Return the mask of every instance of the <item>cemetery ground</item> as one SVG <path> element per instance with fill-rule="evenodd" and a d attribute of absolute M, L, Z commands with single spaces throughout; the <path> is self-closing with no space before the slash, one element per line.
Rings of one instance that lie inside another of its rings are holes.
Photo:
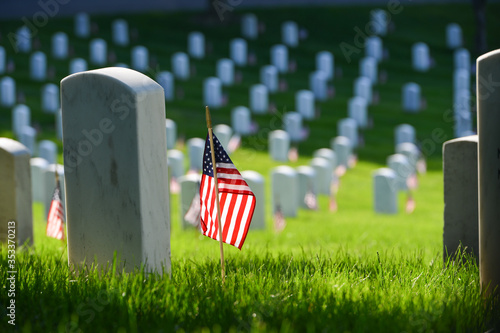
<path fill-rule="evenodd" d="M 445 25 L 455 21 L 462 26 L 466 47 L 473 50 L 473 18 L 469 5 L 439 5 L 434 6 L 402 6 L 402 11 L 391 16 L 395 30 L 383 38 L 390 57 L 379 65 L 379 71 L 387 72 L 387 82 L 376 85 L 380 102 L 368 108 L 374 126 L 363 131 L 365 145 L 357 150 L 359 162 L 342 177 L 337 199 L 339 208 L 335 213 L 328 210 L 328 197 L 319 195 L 319 211 L 299 210 L 298 217 L 286 219 L 288 225 L 281 233 L 274 232 L 270 207 L 267 211 L 267 230 L 250 231 L 242 251 L 226 246 L 226 283 L 221 285 L 218 244 L 193 230 L 181 229 L 178 195 L 171 195 L 171 227 L 172 275 L 145 274 L 140 268 L 131 273 L 117 272 L 112 263 L 105 272 L 83 271 L 78 275 L 68 269 L 66 244 L 45 236 L 46 219 L 41 204 L 34 204 L 34 247 L 17 250 L 16 327 L 11 327 L 2 311 L 1 331 L 40 332 L 108 332 L 235 331 L 242 330 L 280 332 L 352 331 L 409 332 L 432 331 L 485 331 L 500 327 L 500 308 L 492 299 L 484 299 L 480 292 L 478 266 L 467 256 L 443 263 L 442 237 L 443 227 L 443 186 L 441 146 L 444 141 L 453 138 L 453 122 L 446 115 L 453 105 L 452 90 L 453 54 L 444 44 Z M 308 74 L 313 70 L 315 53 L 326 49 L 334 52 L 336 66 L 343 70 L 333 81 L 336 97 L 316 104 L 321 110 L 320 118 L 307 122 L 309 138 L 298 145 L 299 161 L 285 163 L 294 167 L 309 164 L 313 150 L 329 146 L 330 139 L 336 136 L 336 122 L 347 116 L 347 104 L 364 50 L 356 45 L 357 27 L 364 32 L 371 7 L 309 8 L 252 11 L 266 24 L 266 32 L 248 44 L 258 63 L 237 70 L 242 72 L 243 82 L 224 88 L 229 104 L 211 112 L 214 124 L 230 123 L 230 110 L 236 105 L 248 105 L 248 88 L 259 81 L 258 69 L 269 62 L 269 47 L 280 42 L 280 23 L 291 18 L 307 29 L 309 35 L 289 55 L 297 64 L 297 73 L 279 75 L 288 81 L 288 90 L 269 96 L 277 109 L 276 113 L 254 117 L 260 128 L 255 135 L 243 138 L 242 147 L 230 156 L 239 170 L 255 170 L 266 177 L 266 202 L 270 201 L 270 169 L 283 163 L 271 161 L 267 152 L 267 136 L 270 131 L 281 127 L 281 111 L 294 109 L 294 91 L 308 87 Z M 149 47 L 152 78 L 161 69 L 170 69 L 171 53 L 186 50 L 187 33 L 202 30 L 212 49 L 203 60 L 190 59 L 197 72 L 188 82 L 176 81 L 177 99 L 167 103 L 167 117 L 176 121 L 179 135 L 186 138 L 206 136 L 202 90 L 203 78 L 214 75 L 216 59 L 229 56 L 229 39 L 240 36 L 238 7 L 234 12 L 225 12 L 223 21 L 198 13 L 184 13 L 123 16 L 132 28 L 131 44 Z M 372 171 L 385 165 L 387 156 L 394 153 L 394 127 L 404 122 L 413 125 L 428 167 L 427 173 L 419 175 L 419 186 L 413 193 L 417 207 L 412 214 L 404 213 L 405 193 L 400 194 L 399 213 L 395 215 L 378 215 L 373 212 Z M 55 139 L 54 116 L 40 111 L 40 84 L 29 80 L 29 55 L 12 53 L 6 46 L 8 55 L 15 60 L 16 69 L 12 74 L 32 111 L 33 122 L 39 130 L 38 139 Z M 76 56 L 88 55 L 88 40 L 72 36 L 73 18 L 53 18 L 38 31 L 39 47 L 48 53 L 53 32 L 66 31 Z M 401 106 L 401 86 L 412 81 L 420 84 L 427 107 L 418 114 L 403 113 Z M 424 74 L 411 70 L 411 45 L 419 40 L 428 43 L 436 65 Z M 488 36 L 491 49 L 500 47 L 495 31 L 500 29 L 500 6 L 489 4 L 488 9 Z M 95 25 L 93 35 L 111 41 L 111 21 L 117 17 L 97 16 L 91 18 Z M 7 249 L 1 247 L 1 305 L 7 304 Z M 49 81 L 57 84 L 67 73 L 69 60 L 48 60 L 54 71 Z M 0 108 L 0 136 L 12 137 L 10 108 Z M 111 45 L 117 62 L 130 62 L 130 48 Z M 20 21 L 6 21 L 1 24 L 2 45 L 7 46 L 6 34 L 20 27 Z M 340 47 L 342 41 L 359 50 L 346 57 Z"/>

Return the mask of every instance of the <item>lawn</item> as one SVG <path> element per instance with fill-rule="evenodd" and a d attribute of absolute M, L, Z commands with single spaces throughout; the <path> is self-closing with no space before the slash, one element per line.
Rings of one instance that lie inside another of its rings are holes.
<path fill-rule="evenodd" d="M 379 71 L 387 72 L 387 83 L 375 86 L 381 101 L 368 109 L 374 125 L 363 132 L 365 145 L 357 150 L 359 163 L 342 177 L 338 194 L 338 212 L 329 212 L 329 197 L 320 196 L 318 211 L 300 210 L 296 218 L 287 218 L 287 227 L 281 232 L 275 232 L 270 206 L 266 208 L 267 225 L 265 230 L 250 231 L 242 251 L 225 245 L 226 282 L 221 282 L 218 243 L 201 235 L 198 231 L 181 229 L 178 194 L 171 195 L 171 229 L 172 277 L 146 273 L 140 268 L 131 273 L 117 272 L 112 262 L 105 270 L 73 272 L 68 269 L 66 244 L 44 236 L 46 222 L 41 204 L 34 204 L 35 246 L 17 250 L 16 327 L 7 323 L 8 286 L 7 247 L 0 249 L 0 284 L 4 290 L 0 294 L 0 332 L 226 332 L 230 331 L 277 332 L 414 332 L 487 331 L 493 328 L 500 329 L 500 307 L 494 301 L 481 295 L 478 268 L 474 260 L 464 255 L 463 260 L 443 261 L 442 237 L 443 225 L 442 142 L 453 137 L 453 126 L 444 115 L 452 106 L 453 52 L 445 48 L 445 25 L 457 21 L 462 27 L 466 48 L 473 50 L 474 21 L 470 5 L 449 5 L 404 5 L 400 13 L 391 16 L 394 28 L 383 40 L 390 58 L 379 65 Z M 353 84 L 364 49 L 347 59 L 340 48 L 342 42 L 354 45 L 357 27 L 363 30 L 369 18 L 370 7 L 311 7 L 253 10 L 266 27 L 266 32 L 248 44 L 258 63 L 241 69 L 243 83 L 224 88 L 229 104 L 212 112 L 213 124 L 230 123 L 230 110 L 236 105 L 248 105 L 248 87 L 258 82 L 259 68 L 269 62 L 269 47 L 280 42 L 280 24 L 291 18 L 307 29 L 308 37 L 289 56 L 297 62 L 297 72 L 283 75 L 290 89 L 269 96 L 278 112 L 256 117 L 260 130 L 254 135 L 243 138 L 242 147 L 230 156 L 240 171 L 254 169 L 266 178 L 266 202 L 270 199 L 270 170 L 283 163 L 273 162 L 267 154 L 267 136 L 270 130 L 279 129 L 282 111 L 294 109 L 294 91 L 308 88 L 308 73 L 313 70 L 315 53 L 326 49 L 334 52 L 338 75 L 334 80 L 335 98 L 316 104 L 321 110 L 321 117 L 306 123 L 310 130 L 310 138 L 298 145 L 299 160 L 287 164 L 294 167 L 309 164 L 313 150 L 329 146 L 330 139 L 336 136 L 336 121 L 347 116 L 347 102 L 353 93 Z M 93 36 L 111 40 L 111 20 L 120 17 L 128 20 L 132 33 L 132 45 L 143 45 L 149 48 L 152 67 L 147 74 L 154 78 L 157 72 L 170 69 L 170 57 L 174 52 L 186 50 L 188 32 L 203 31 L 212 51 L 202 60 L 191 60 L 197 73 L 187 82 L 176 81 L 176 90 L 184 90 L 184 98 L 166 104 L 167 117 L 176 121 L 180 138 L 205 137 L 206 129 L 201 91 L 204 77 L 215 75 L 215 60 L 228 56 L 230 39 L 240 36 L 239 17 L 244 11 L 237 8 L 232 12 L 226 12 L 224 22 L 200 12 L 185 13 L 95 16 Z M 427 173 L 419 175 L 419 187 L 413 192 L 417 207 L 412 214 L 404 213 L 405 193 L 399 195 L 400 214 L 380 215 L 373 212 L 372 172 L 385 165 L 387 156 L 394 153 L 394 127 L 402 122 L 413 125 L 428 167 Z M 21 21 L 5 21 L 0 24 L 1 43 L 6 49 L 8 58 L 16 61 L 13 76 L 32 111 L 32 122 L 39 131 L 38 139 L 55 139 L 54 117 L 40 110 L 40 84 L 29 80 L 29 55 L 14 53 L 6 36 L 20 26 Z M 58 31 L 67 31 L 74 56 L 88 57 L 88 40 L 73 38 L 73 19 L 56 17 L 37 32 L 38 46 L 48 53 L 52 34 Z M 401 109 L 401 86 L 408 82 L 418 82 L 428 107 L 418 114 L 405 114 Z M 428 43 L 436 66 L 425 74 L 411 70 L 411 44 L 421 41 Z M 500 48 L 500 42 L 495 34 L 500 28 L 500 5 L 488 5 L 489 49 Z M 69 61 L 49 59 L 54 74 L 47 82 L 57 83 L 66 75 Z M 10 108 L 0 108 L 0 136 L 12 137 Z M 130 62 L 130 47 L 110 46 L 118 62 Z M 186 151 L 180 142 L 177 148 Z"/>

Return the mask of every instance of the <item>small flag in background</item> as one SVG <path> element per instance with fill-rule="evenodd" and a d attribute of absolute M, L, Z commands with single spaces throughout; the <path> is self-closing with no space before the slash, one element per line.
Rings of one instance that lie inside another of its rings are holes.
<path fill-rule="evenodd" d="M 416 203 L 411 192 L 412 191 L 408 191 L 407 197 L 406 208 L 406 213 L 411 214 L 415 210 L 416 204 Z"/>
<path fill-rule="evenodd" d="M 200 196 L 198 191 L 193 198 L 193 199 L 189 208 L 184 217 L 185 222 L 186 221 L 193 226 L 197 228 L 199 228 L 200 224 Z"/>
<path fill-rule="evenodd" d="M 273 216 L 274 221 L 274 225 L 276 232 L 280 232 L 284 230 L 286 226 L 286 221 L 282 212 L 281 207 L 279 204 L 277 204 L 275 209 L 274 218 Z"/>
<path fill-rule="evenodd" d="M 46 231 L 47 236 L 62 240 L 64 239 L 64 212 L 63 207 L 60 196 L 60 184 L 58 179 L 56 179 L 56 185 L 50 207 L 48 215 L 48 221 Z"/>
<path fill-rule="evenodd" d="M 250 188 L 234 165 L 217 138 L 214 133 L 213 141 L 217 175 L 218 179 L 218 186 L 222 225 L 222 238 L 223 242 L 230 244 L 241 249 L 245 240 L 255 207 L 255 197 Z M 200 190 L 200 194 L 201 212 L 200 216 L 202 233 L 206 236 L 219 241 L 219 224 L 217 220 L 217 205 L 215 197 L 215 189 L 214 172 L 211 157 L 210 140 L 207 134 L 206 144 L 203 159 L 203 172 Z"/>
<path fill-rule="evenodd" d="M 312 210 L 316 210 L 318 209 L 318 205 L 316 196 L 313 191 L 309 189 L 306 193 L 304 198 L 304 202 L 307 207 Z"/>

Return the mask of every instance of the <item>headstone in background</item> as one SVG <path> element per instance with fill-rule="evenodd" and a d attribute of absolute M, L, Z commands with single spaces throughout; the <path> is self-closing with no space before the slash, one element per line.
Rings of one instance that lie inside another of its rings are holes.
<path fill-rule="evenodd" d="M 23 104 L 18 104 L 13 108 L 12 113 L 12 130 L 14 134 L 17 138 L 19 138 L 21 131 L 21 129 L 25 126 L 30 126 L 31 124 L 31 112 L 29 107 Z"/>
<path fill-rule="evenodd" d="M 16 42 L 17 50 L 22 53 L 28 53 L 31 51 L 32 45 L 32 37 L 31 32 L 29 28 L 25 26 L 21 26 L 17 31 L 16 36 Z"/>
<path fill-rule="evenodd" d="M 292 47 L 296 47 L 298 46 L 299 36 L 298 26 L 296 22 L 290 21 L 286 21 L 282 23 L 281 31 L 282 35 L 282 43 L 288 46 Z"/>
<path fill-rule="evenodd" d="M 387 33 L 387 29 L 390 18 L 389 19 L 390 15 L 384 10 L 380 9 L 375 9 L 370 11 L 370 18 L 371 22 L 370 23 L 371 29 L 376 35 L 385 36 Z"/>
<path fill-rule="evenodd" d="M 282 130 L 276 130 L 269 133 L 269 154 L 272 160 L 279 161 L 284 161 L 284 162 L 288 161 L 288 154 L 290 147 L 290 137 L 288 133 Z"/>
<path fill-rule="evenodd" d="M 232 128 L 230 126 L 223 124 L 219 124 L 215 126 L 214 125 L 213 131 L 226 151 L 228 150 L 229 142 L 232 136 L 233 132 Z"/>
<path fill-rule="evenodd" d="M 397 126 L 396 126 L 394 131 L 395 141 L 395 146 L 396 146 L 402 143 L 409 142 L 415 144 L 416 142 L 416 132 L 414 127 L 408 124 L 402 124 Z"/>
<path fill-rule="evenodd" d="M 66 33 L 62 32 L 56 32 L 52 37 L 52 56 L 57 59 L 66 59 L 68 56 L 68 37 Z"/>
<path fill-rule="evenodd" d="M 172 72 L 176 78 L 177 78 L 181 80 L 185 80 L 189 79 L 190 75 L 190 65 L 189 58 L 187 54 L 183 52 L 177 52 L 172 55 L 171 60 L 171 64 Z"/>
<path fill-rule="evenodd" d="M 85 59 L 81 58 L 75 58 L 70 61 L 69 70 L 69 74 L 75 74 L 73 73 L 83 72 L 87 70 L 87 63 Z"/>
<path fill-rule="evenodd" d="M 425 72 L 429 70 L 431 61 L 430 62 L 430 57 L 429 48 L 426 43 L 421 42 L 415 43 L 412 47 L 412 65 L 414 70 L 422 72 Z"/>
<path fill-rule="evenodd" d="M 471 67 L 470 54 L 468 50 L 464 48 L 461 48 L 454 51 L 454 68 L 457 69 L 464 69 L 470 72 Z"/>
<path fill-rule="evenodd" d="M 90 36 L 90 21 L 89 17 L 87 13 L 78 13 L 75 15 L 74 28 L 74 32 L 76 36 L 82 38 L 86 38 Z"/>
<path fill-rule="evenodd" d="M 295 93 L 295 109 L 301 114 L 304 119 L 310 120 L 315 118 L 315 101 L 313 92 L 309 90 L 300 90 Z"/>
<path fill-rule="evenodd" d="M 64 136 L 64 158 L 68 243 L 68 257 L 70 265 L 79 266 L 85 261 L 90 264 L 95 259 L 98 265 L 108 265 L 116 255 L 122 262 L 118 263 L 119 270 L 131 271 L 144 263 L 146 271 L 170 272 L 170 232 L 167 154 L 165 127 L 165 102 L 161 86 L 143 74 L 132 70 L 114 67 L 95 70 L 66 77 L 61 83 Z"/>
<path fill-rule="evenodd" d="M 408 159 L 405 155 L 399 154 L 392 154 L 387 159 L 387 163 L 388 167 L 394 171 L 396 176 L 396 181 L 398 190 L 404 191 L 408 189 L 407 184 L 407 180 L 412 174 L 412 168 Z"/>
<path fill-rule="evenodd" d="M 251 134 L 251 116 L 250 111 L 247 107 L 243 106 L 238 106 L 233 108 L 231 112 L 231 126 L 235 133 L 243 136 Z"/>
<path fill-rule="evenodd" d="M 257 39 L 258 35 L 258 20 L 255 14 L 246 14 L 242 16 L 241 23 L 241 32 L 243 37 L 249 39 Z"/>
<path fill-rule="evenodd" d="M 302 117 L 300 113 L 296 112 L 285 112 L 283 119 L 283 128 L 288 134 L 292 142 L 297 142 L 302 141 L 303 137 L 302 121 Z"/>
<path fill-rule="evenodd" d="M 167 145 L 167 149 L 174 149 L 177 141 L 177 128 L 176 123 L 172 120 L 167 118 L 166 121 L 166 133 Z"/>
<path fill-rule="evenodd" d="M 321 158 L 325 159 L 329 162 L 330 166 L 330 169 L 333 170 L 337 167 L 337 158 L 336 154 L 332 149 L 328 148 L 322 148 L 313 152 L 313 157 L 316 158 Z"/>
<path fill-rule="evenodd" d="M 273 215 L 279 207 L 284 217 L 294 217 L 297 215 L 298 201 L 298 179 L 297 172 L 291 167 L 282 165 L 272 169 L 271 174 L 271 196 L 272 194 L 271 202 Z"/>
<path fill-rule="evenodd" d="M 467 136 L 472 134 L 472 129 L 473 121 L 472 123 L 471 104 L 471 98 L 469 90 L 461 90 L 454 93 L 454 103 L 453 107 L 454 115 L 454 133 L 455 137 L 460 137 Z"/>
<path fill-rule="evenodd" d="M 6 107 L 12 107 L 16 102 L 16 84 L 13 78 L 6 76 L 1 79 L 0 80 L 0 105 Z"/>
<path fill-rule="evenodd" d="M 250 110 L 254 113 L 258 114 L 262 114 L 267 113 L 269 108 L 268 95 L 268 91 L 266 86 L 262 84 L 255 84 L 250 87 Z"/>
<path fill-rule="evenodd" d="M 170 174 L 172 178 L 174 178 L 178 179 L 185 174 L 184 167 L 184 155 L 181 150 L 171 149 L 167 151 L 167 159 L 170 169 L 171 173 Z"/>
<path fill-rule="evenodd" d="M 145 72 L 149 67 L 149 52 L 147 48 L 143 46 L 135 46 L 131 51 L 131 68 L 138 71 L 143 72 Z"/>
<path fill-rule="evenodd" d="M 357 122 L 355 119 L 351 118 L 342 118 L 344 119 L 339 120 L 337 124 L 337 132 L 339 136 L 343 136 L 348 138 L 352 146 L 352 148 L 356 148 L 358 145 L 359 140 L 358 139 L 358 127 Z"/>
<path fill-rule="evenodd" d="M 368 118 L 367 103 L 365 98 L 360 96 L 355 96 L 350 99 L 348 103 L 348 117 L 355 120 L 357 124 L 358 128 L 362 129 L 367 128 L 368 124 Z"/>
<path fill-rule="evenodd" d="M 205 39 L 204 35 L 200 32 L 191 32 L 188 36 L 188 53 L 192 58 L 199 59 L 203 59 L 205 56 Z"/>
<path fill-rule="evenodd" d="M 216 109 L 222 106 L 222 85 L 221 80 L 217 77 L 209 77 L 204 80 L 203 89 L 203 104 Z"/>
<path fill-rule="evenodd" d="M 117 19 L 112 22 L 112 36 L 113 42 L 115 45 L 122 46 L 128 46 L 129 44 L 129 30 L 127 21 L 123 19 Z"/>
<path fill-rule="evenodd" d="M 241 172 L 243 178 L 251 189 L 254 194 L 256 199 L 256 203 L 255 208 L 250 226 L 250 230 L 264 230 L 266 226 L 265 210 L 266 206 L 265 193 L 265 180 L 262 175 L 255 171 L 246 170 Z"/>
<path fill-rule="evenodd" d="M 157 82 L 161 85 L 164 90 L 165 99 L 166 101 L 170 101 L 174 100 L 175 94 L 175 89 L 174 78 L 171 72 L 167 71 L 162 71 L 158 73 L 156 78 Z"/>
<path fill-rule="evenodd" d="M 199 220 L 197 225 L 194 225 L 191 223 L 196 221 L 190 221 L 185 218 L 186 214 L 189 210 L 192 204 L 195 197 L 200 190 L 201 175 L 195 174 L 188 174 L 179 178 L 180 192 L 179 196 L 181 205 L 180 210 L 180 218 L 181 224 L 184 229 L 186 228 L 199 227 Z"/>
<path fill-rule="evenodd" d="M 231 59 L 226 58 L 220 59 L 218 59 L 216 67 L 217 76 L 221 81 L 222 85 L 229 86 L 233 85 L 234 81 L 234 63 Z"/>
<path fill-rule="evenodd" d="M 289 64 L 288 63 L 288 50 L 286 46 L 281 44 L 278 44 L 271 47 L 270 52 L 271 64 L 277 68 L 280 73 L 287 73 L 288 71 Z"/>
<path fill-rule="evenodd" d="M 192 138 L 186 141 L 189 159 L 189 170 L 193 170 L 198 171 L 202 170 L 203 155 L 205 146 L 205 140 L 198 138 Z"/>
<path fill-rule="evenodd" d="M 298 183 L 299 187 L 298 185 L 299 204 L 301 208 L 310 209 L 310 207 L 306 201 L 306 195 L 310 193 L 316 196 L 317 192 L 316 187 L 317 183 L 316 178 L 316 173 L 315 169 L 310 166 L 297 166 Z"/>
<path fill-rule="evenodd" d="M 44 85 L 41 92 L 41 102 L 42 110 L 46 113 L 50 113 L 54 114 L 58 111 L 60 106 L 59 97 L 59 87 L 55 84 L 49 83 Z"/>
<path fill-rule="evenodd" d="M 449 49 L 454 49 L 458 48 L 462 46 L 462 32 L 461 28 L 458 24 L 454 23 L 451 23 L 446 26 L 446 44 Z"/>
<path fill-rule="evenodd" d="M 384 52 L 383 51 L 383 44 L 381 38 L 377 36 L 371 36 L 365 39 L 365 56 L 367 57 L 371 57 L 376 58 L 377 62 L 381 62 L 383 59 Z"/>
<path fill-rule="evenodd" d="M 405 155 L 407 157 L 411 167 L 412 173 L 413 174 L 417 173 L 416 172 L 416 165 L 420 156 L 420 152 L 418 148 L 415 144 L 409 142 L 403 143 L 402 143 L 396 146 L 396 153 Z"/>
<path fill-rule="evenodd" d="M 47 140 L 43 140 L 39 142 L 38 147 L 38 156 L 42 158 L 48 162 L 50 164 L 56 164 L 57 162 L 57 158 L 58 154 L 57 149 L 58 151 L 57 146 L 53 141 Z"/>
<path fill-rule="evenodd" d="M 370 78 L 361 76 L 357 78 L 354 82 L 354 96 L 358 96 L 364 98 L 366 102 L 367 105 L 372 104 L 372 86 Z"/>
<path fill-rule="evenodd" d="M 350 167 L 349 162 L 352 155 L 352 145 L 348 137 L 338 136 L 331 140 L 330 146 L 336 154 L 337 160 L 337 164 L 346 168 L 346 169 Z"/>
<path fill-rule="evenodd" d="M 2 169 L 0 173 L 0 184 L 2 184 L 2 189 L 0 192 L 0 243 L 8 244 L 9 226 L 14 226 L 8 222 L 12 221 L 15 222 L 15 229 L 10 229 L 15 231 L 15 238 L 18 246 L 23 245 L 27 240 L 31 245 L 33 242 L 33 228 L 32 205 L 31 181 L 30 160 L 30 154 L 26 148 L 20 143 L 14 140 L 7 138 L 0 138 L 0 164 Z"/>
<path fill-rule="evenodd" d="M 37 202 L 44 203 L 45 197 L 45 183 L 44 174 L 49 165 L 48 161 L 40 157 L 30 158 L 31 181 L 32 183 L 32 201 Z"/>
<path fill-rule="evenodd" d="M 96 39 L 91 40 L 89 50 L 90 48 L 90 63 L 94 64 L 95 65 L 102 66 L 106 65 L 107 61 L 107 45 L 106 41 L 100 38 L 96 38 Z"/>
<path fill-rule="evenodd" d="M 326 73 L 322 71 L 315 71 L 310 73 L 309 78 L 309 89 L 313 92 L 315 99 L 321 101 L 325 101 L 328 97 L 328 78 Z"/>
<path fill-rule="evenodd" d="M 421 92 L 420 87 L 417 83 L 411 82 L 404 85 L 402 89 L 402 107 L 404 111 L 411 113 L 417 113 L 421 108 Z"/>
<path fill-rule="evenodd" d="M 458 249 L 474 255 L 478 264 L 479 262 L 478 197 L 478 136 L 475 135 L 447 141 L 443 145 L 443 167 L 444 189 L 444 220 L 443 243 L 443 258 L 446 263 L 449 256 L 454 257 Z"/>
<path fill-rule="evenodd" d="M 37 133 L 35 129 L 33 127 L 29 126 L 24 126 L 21 130 L 19 137 L 19 139 L 20 143 L 24 145 L 28 150 L 32 157 L 35 153 L 35 146 Z"/>
<path fill-rule="evenodd" d="M 323 194 L 330 195 L 331 191 L 331 185 L 332 181 L 333 171 L 332 165 L 330 161 L 322 157 L 315 157 L 310 161 L 310 166 L 314 169 L 316 174 L 316 179 L 315 177 L 316 182 L 315 186 L 317 190 L 317 194 Z"/>
<path fill-rule="evenodd" d="M 385 214 L 396 214 L 398 211 L 398 197 L 397 178 L 395 173 L 392 169 L 386 168 L 381 168 L 376 170 L 373 174 L 374 198 L 374 209 L 376 213 Z"/>
<path fill-rule="evenodd" d="M 236 66 L 246 66 L 247 64 L 248 57 L 247 50 L 247 43 L 244 39 L 240 38 L 236 38 L 231 40 L 230 45 L 230 58 L 232 59 Z"/>
<path fill-rule="evenodd" d="M 316 70 L 319 71 L 323 71 L 327 76 L 328 80 L 332 80 L 334 77 L 335 72 L 334 70 L 335 68 L 334 57 L 332 53 L 328 51 L 321 51 L 316 54 Z"/>
<path fill-rule="evenodd" d="M 46 57 L 45 53 L 44 53 L 40 51 L 36 51 L 31 55 L 30 60 L 30 78 L 35 81 L 42 81 L 46 80 L 47 76 L 47 64 Z"/>
<path fill-rule="evenodd" d="M 2 75 L 5 73 L 6 69 L 6 59 L 7 61 L 5 49 L 3 46 L 0 46 L 0 75 Z"/>
<path fill-rule="evenodd" d="M 453 84 L 453 88 L 454 92 L 456 92 L 462 90 L 470 90 L 470 71 L 466 69 L 456 69 L 455 71 L 454 69 Z"/>
<path fill-rule="evenodd" d="M 276 67 L 272 65 L 266 65 L 261 68 L 260 73 L 260 82 L 266 86 L 269 92 L 270 93 L 274 93 L 278 91 L 278 71 Z"/>
<path fill-rule="evenodd" d="M 378 80 L 378 74 L 377 61 L 375 58 L 371 57 L 366 57 L 362 59 L 361 59 L 359 64 L 359 68 L 360 76 L 368 77 L 370 80 L 372 84 L 376 84 Z"/>

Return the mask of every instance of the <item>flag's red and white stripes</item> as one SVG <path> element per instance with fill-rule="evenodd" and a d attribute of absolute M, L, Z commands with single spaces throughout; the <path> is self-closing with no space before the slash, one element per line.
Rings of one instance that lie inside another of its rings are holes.
<path fill-rule="evenodd" d="M 233 245 L 241 249 L 246 237 L 255 206 L 255 196 L 236 168 L 232 163 L 224 163 L 218 162 L 216 165 L 222 225 L 222 238 L 223 242 Z M 219 240 L 219 224 L 217 220 L 217 204 L 215 198 L 214 178 L 206 174 L 203 174 L 200 189 L 201 213 L 201 228 L 204 235 L 214 239 Z"/>
<path fill-rule="evenodd" d="M 64 239 L 64 213 L 62 204 L 58 194 L 59 193 L 55 194 L 50 206 L 48 217 L 48 221 L 46 231 L 47 236 L 62 240 Z M 58 188 L 55 189 L 58 191 Z"/>

